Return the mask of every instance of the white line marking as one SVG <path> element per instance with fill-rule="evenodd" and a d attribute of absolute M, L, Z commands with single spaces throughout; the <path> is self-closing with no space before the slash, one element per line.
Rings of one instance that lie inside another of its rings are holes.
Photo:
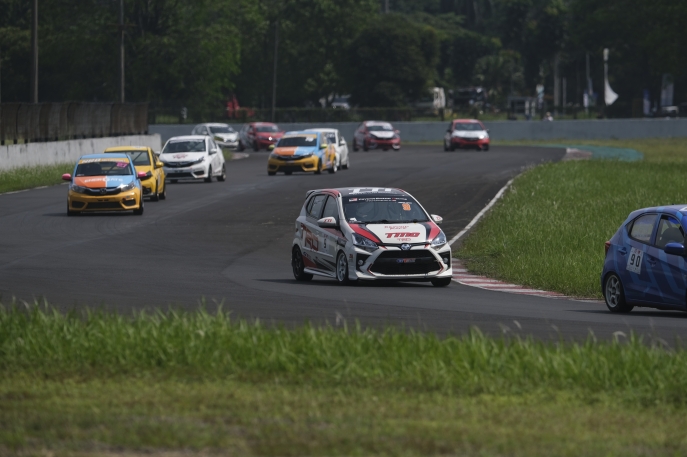
<path fill-rule="evenodd" d="M 468 225 L 448 242 L 449 245 L 451 245 L 459 239 L 472 228 L 501 197 L 503 194 L 512 183 L 514 179 L 511 179 L 500 189 L 492 200 L 472 219 Z"/>

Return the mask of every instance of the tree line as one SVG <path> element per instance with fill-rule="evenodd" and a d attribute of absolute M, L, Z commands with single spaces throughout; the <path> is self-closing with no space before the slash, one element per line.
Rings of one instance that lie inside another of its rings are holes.
<path fill-rule="evenodd" d="M 653 100 L 658 99 L 663 75 L 669 73 L 675 82 L 675 103 L 687 101 L 687 69 L 681 63 L 687 43 L 681 25 L 687 21 L 687 2 L 631 0 L 388 0 L 389 13 L 383 0 L 124 0 L 127 100 L 182 104 L 189 107 L 218 106 L 235 95 L 242 106 L 265 108 L 271 106 L 275 51 L 277 55 L 277 107 L 319 106 L 319 100 L 331 94 L 351 94 L 351 101 L 358 106 L 404 106 L 425 96 L 429 87 L 453 88 L 474 85 L 486 87 L 493 102 L 502 103 L 508 95 L 534 95 L 536 84 L 542 84 L 550 98 L 556 73 L 566 80 L 566 100 L 578 104 L 587 85 L 587 53 L 590 57 L 590 74 L 595 92 L 603 93 L 603 48 L 610 48 L 609 74 L 612 87 L 621 96 L 609 112 L 629 113 L 634 102 L 648 89 Z M 110 101 L 118 99 L 119 31 L 119 0 L 66 0 L 47 2 L 39 0 L 39 101 Z M 0 95 L 3 101 L 29 101 L 31 54 L 31 3 L 24 0 L 0 0 Z"/>

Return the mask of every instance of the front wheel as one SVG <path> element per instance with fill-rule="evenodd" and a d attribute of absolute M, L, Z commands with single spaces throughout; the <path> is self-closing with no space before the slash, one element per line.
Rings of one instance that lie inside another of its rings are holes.
<path fill-rule="evenodd" d="M 335 158 L 332 165 L 328 170 L 330 174 L 334 174 L 335 173 L 338 171 L 338 166 L 337 159 Z"/>
<path fill-rule="evenodd" d="M 617 313 L 629 313 L 634 307 L 633 305 L 629 305 L 625 300 L 623 287 L 619 277 L 614 273 L 612 273 L 607 276 L 604 286 L 604 294 L 605 302 L 610 312 Z"/>
<path fill-rule="evenodd" d="M 302 254 L 298 246 L 294 246 L 292 250 L 292 268 L 294 277 L 298 281 L 309 281 L 313 278 L 313 274 L 308 274 L 304 272 L 304 263 L 303 259 Z"/>
<path fill-rule="evenodd" d="M 355 139 L 354 139 L 352 143 L 354 144 L 352 144 L 353 150 L 354 152 L 358 152 L 359 150 L 358 144 L 357 143 Z"/>
<path fill-rule="evenodd" d="M 436 287 L 444 287 L 448 286 L 451 282 L 452 278 L 450 277 L 446 277 L 448 278 L 435 278 L 431 280 L 432 285 Z"/>
<path fill-rule="evenodd" d="M 445 152 L 448 152 L 450 147 L 448 143 L 445 140 L 443 146 L 443 148 Z"/>
<path fill-rule="evenodd" d="M 133 214 L 138 216 L 143 215 L 144 211 L 144 206 L 143 199 L 141 196 L 139 203 L 139 208 L 134 210 L 133 209 Z"/>
<path fill-rule="evenodd" d="M 367 152 L 368 150 L 369 152 L 369 148 L 368 145 L 367 140 L 363 140 L 363 151 Z"/>
<path fill-rule="evenodd" d="M 161 193 L 159 193 L 159 199 L 161 200 L 165 200 L 166 198 L 166 185 L 163 181 L 163 188 Z"/>
<path fill-rule="evenodd" d="M 225 170 L 226 165 L 224 163 L 222 166 L 222 171 L 220 175 L 217 178 L 218 181 L 222 182 L 226 180 L 226 168 Z"/>
<path fill-rule="evenodd" d="M 317 167 L 314 173 L 317 174 L 321 174 L 322 170 L 322 160 L 320 159 L 318 159 Z"/>
<path fill-rule="evenodd" d="M 79 212 L 70 210 L 69 205 L 69 203 L 68 202 L 67 216 L 72 217 L 70 216 L 75 216 L 79 214 Z"/>
<path fill-rule="evenodd" d="M 210 183 L 212 182 L 212 168 L 211 165 L 208 169 L 207 177 L 203 180 L 205 181 L 203 182 Z"/>
<path fill-rule="evenodd" d="M 489 151 L 489 145 L 487 144 L 488 145 L 484 145 L 482 148 L 483 151 Z"/>
<path fill-rule="evenodd" d="M 345 253 L 342 251 L 340 251 L 337 257 L 336 268 L 336 279 L 339 284 L 343 285 L 347 285 L 349 282 L 349 275 L 348 262 Z"/>

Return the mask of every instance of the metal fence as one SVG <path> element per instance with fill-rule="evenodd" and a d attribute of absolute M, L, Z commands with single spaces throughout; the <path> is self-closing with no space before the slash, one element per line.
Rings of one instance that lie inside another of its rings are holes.
<path fill-rule="evenodd" d="M 84 103 L 72 102 L 70 103 L 10 103 L 0 104 L 0 144 L 56 141 L 62 140 L 144 134 L 148 131 L 148 103 Z"/>

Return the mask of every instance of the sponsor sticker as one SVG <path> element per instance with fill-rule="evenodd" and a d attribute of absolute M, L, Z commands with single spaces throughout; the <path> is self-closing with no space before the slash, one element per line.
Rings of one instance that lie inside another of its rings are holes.
<path fill-rule="evenodd" d="M 630 253 L 627 264 L 626 269 L 637 274 L 641 274 L 641 266 L 643 258 L 643 251 L 632 247 Z"/>
<path fill-rule="evenodd" d="M 411 207 L 410 203 L 402 203 L 402 207 L 404 211 L 411 211 Z"/>
<path fill-rule="evenodd" d="M 116 167 L 120 168 L 124 168 L 128 166 L 128 163 L 126 162 L 117 162 L 116 165 Z"/>

